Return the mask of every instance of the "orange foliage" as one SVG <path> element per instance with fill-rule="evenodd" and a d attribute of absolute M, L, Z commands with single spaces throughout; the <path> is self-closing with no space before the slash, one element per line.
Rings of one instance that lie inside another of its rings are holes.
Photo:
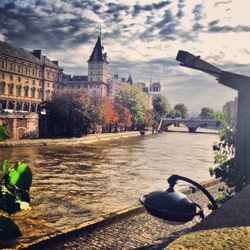
<path fill-rule="evenodd" d="M 125 108 L 122 104 L 118 103 L 114 103 L 114 106 L 117 114 L 119 114 L 119 121 L 118 119 L 119 124 L 123 124 L 124 126 L 129 127 L 132 125 L 132 116 L 130 111 L 126 106 Z"/>
<path fill-rule="evenodd" d="M 103 124 L 113 124 L 118 122 L 119 120 L 119 116 L 116 111 L 112 102 L 108 96 L 104 96 L 102 100 L 101 109 Z"/>

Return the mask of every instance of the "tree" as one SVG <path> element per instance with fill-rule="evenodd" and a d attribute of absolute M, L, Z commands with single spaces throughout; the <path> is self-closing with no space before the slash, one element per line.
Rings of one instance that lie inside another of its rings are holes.
<path fill-rule="evenodd" d="M 187 117 L 187 108 L 183 103 L 179 103 L 174 106 L 175 113 L 176 111 L 176 116 L 181 118 L 184 119 Z"/>
<path fill-rule="evenodd" d="M 95 129 L 96 125 L 100 122 L 101 118 L 100 105 L 101 105 L 100 98 L 95 97 L 91 97 L 85 92 L 66 91 L 54 94 L 51 101 L 47 101 L 43 103 L 41 107 L 46 110 L 46 116 L 48 127 L 52 128 L 52 133 L 56 135 L 60 135 L 77 136 L 87 132 L 90 129 Z"/>
<path fill-rule="evenodd" d="M 114 108 L 116 112 L 118 115 L 118 125 L 124 125 L 126 127 L 130 127 L 132 124 L 132 116 L 128 108 L 123 106 L 122 104 L 115 102 L 114 103 Z"/>
<path fill-rule="evenodd" d="M 168 102 L 167 98 L 161 95 L 157 96 L 154 100 L 153 98 L 153 107 L 154 111 L 158 114 L 160 118 L 165 118 L 167 114 L 171 111 L 171 107 L 169 102 Z"/>
<path fill-rule="evenodd" d="M 227 124 L 227 122 L 226 117 L 224 113 L 220 111 L 213 111 L 213 119 L 215 119 L 218 127 L 219 126 L 225 127 Z"/>
<path fill-rule="evenodd" d="M 142 91 L 142 90 L 139 86 L 133 85 L 124 85 L 126 86 L 122 86 L 122 87 L 117 94 L 116 93 L 115 100 L 116 102 L 121 104 L 125 107 L 128 108 L 132 116 L 132 126 L 135 128 L 139 128 L 144 122 L 144 115 L 146 111 L 149 107 L 149 95 L 148 95 Z"/>
<path fill-rule="evenodd" d="M 215 117 L 213 116 L 214 110 L 212 108 L 204 107 L 201 109 L 201 111 L 199 116 L 204 119 L 212 119 Z"/>
<path fill-rule="evenodd" d="M 108 96 L 104 96 L 102 99 L 102 103 L 101 108 L 102 119 L 103 125 L 111 124 L 113 123 L 117 123 L 119 119 L 119 117 L 110 98 Z"/>

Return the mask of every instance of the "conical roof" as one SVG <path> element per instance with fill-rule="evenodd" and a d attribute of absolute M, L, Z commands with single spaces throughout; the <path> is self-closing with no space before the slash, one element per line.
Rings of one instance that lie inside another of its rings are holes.
<path fill-rule="evenodd" d="M 129 82 L 132 86 L 133 82 L 131 75 L 129 75 L 127 82 Z"/>
<path fill-rule="evenodd" d="M 103 61 L 107 62 L 107 54 L 102 52 L 103 48 L 102 44 L 101 43 L 101 38 L 102 37 L 98 36 L 96 43 L 89 59 L 88 62 L 92 62 L 93 61 L 98 62 Z"/>

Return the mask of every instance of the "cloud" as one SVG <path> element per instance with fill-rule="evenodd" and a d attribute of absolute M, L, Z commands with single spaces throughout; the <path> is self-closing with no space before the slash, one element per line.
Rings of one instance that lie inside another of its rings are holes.
<path fill-rule="evenodd" d="M 202 20 L 205 16 L 205 14 L 203 10 L 204 10 L 203 7 L 203 5 L 202 4 L 198 4 L 196 5 L 195 5 L 192 12 L 194 16 L 194 20 L 197 21 L 198 21 Z"/>
<path fill-rule="evenodd" d="M 211 22 L 208 26 L 208 32 L 220 33 L 233 32 L 239 33 L 240 32 L 250 32 L 250 26 L 248 26 L 238 25 L 234 27 L 230 26 L 218 26 L 215 24 L 211 24 Z"/>
<path fill-rule="evenodd" d="M 184 16 L 184 12 L 183 9 L 185 6 L 185 0 L 179 0 L 178 3 L 178 11 L 176 15 L 176 17 L 181 18 Z"/>
<path fill-rule="evenodd" d="M 160 1 L 162 2 L 149 4 L 144 5 L 136 4 L 133 6 L 133 10 L 132 14 L 133 16 L 137 16 L 140 13 L 146 11 L 158 10 L 165 7 L 166 6 L 172 3 L 170 2 L 172 1 Z"/>
<path fill-rule="evenodd" d="M 218 91 L 216 82 L 204 74 L 178 66 L 175 57 L 178 49 L 186 50 L 203 57 L 213 63 L 219 63 L 219 68 L 248 75 L 250 62 L 250 51 L 248 42 L 250 38 L 250 22 L 248 18 L 249 0 L 244 0 L 240 5 L 236 1 L 220 0 L 202 1 L 180 0 L 153 0 L 137 1 L 129 0 L 123 1 L 116 0 L 0 0 L 0 39 L 30 50 L 41 48 L 45 54 L 52 59 L 58 59 L 65 73 L 87 74 L 87 60 L 93 48 L 100 28 L 102 29 L 102 40 L 109 59 L 110 72 L 126 77 L 131 73 L 134 80 L 149 82 L 151 73 L 156 81 L 161 81 L 164 92 L 173 101 L 186 102 L 195 108 L 205 95 L 204 91 L 210 94 L 206 101 L 217 107 L 222 104 L 223 98 L 231 98 L 231 94 L 222 98 L 213 98 L 212 94 L 220 93 L 224 91 Z"/>
<path fill-rule="evenodd" d="M 214 6 L 216 7 L 220 5 L 226 5 L 232 2 L 232 0 L 227 0 L 229 1 L 220 1 L 215 3 Z"/>

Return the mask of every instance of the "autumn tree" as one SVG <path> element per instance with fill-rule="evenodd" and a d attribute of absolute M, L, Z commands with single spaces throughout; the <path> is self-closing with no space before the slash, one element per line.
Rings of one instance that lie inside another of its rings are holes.
<path fill-rule="evenodd" d="M 139 86 L 133 85 L 125 85 L 119 90 L 115 97 L 115 101 L 118 103 L 122 104 L 124 107 L 128 108 L 132 116 L 132 125 L 134 128 L 138 128 L 143 125 L 144 121 L 144 116 L 146 111 L 149 107 L 149 96 L 145 93 L 143 91 Z"/>
<path fill-rule="evenodd" d="M 121 103 L 114 102 L 114 108 L 116 112 L 118 115 L 118 126 L 120 126 L 131 127 L 132 123 L 132 116 L 128 108 L 123 106 Z"/>
<path fill-rule="evenodd" d="M 111 100 L 109 96 L 104 96 L 102 99 L 101 106 L 101 110 L 100 108 L 101 114 L 102 119 L 101 119 L 103 127 L 104 126 L 109 126 L 109 130 L 111 129 L 111 125 L 113 124 L 115 125 L 118 123 L 119 119 L 118 113 L 117 113 L 115 109 L 114 104 Z"/>
<path fill-rule="evenodd" d="M 50 101 L 46 101 L 42 103 L 41 108 L 46 110 L 46 117 L 47 125 L 50 129 L 52 134 L 57 135 L 77 136 L 87 132 L 89 130 L 94 128 L 99 123 L 101 119 L 100 114 L 100 107 L 99 103 L 98 98 L 90 97 L 87 93 L 83 92 L 67 91 L 59 92 L 53 95 L 52 99 Z"/>

